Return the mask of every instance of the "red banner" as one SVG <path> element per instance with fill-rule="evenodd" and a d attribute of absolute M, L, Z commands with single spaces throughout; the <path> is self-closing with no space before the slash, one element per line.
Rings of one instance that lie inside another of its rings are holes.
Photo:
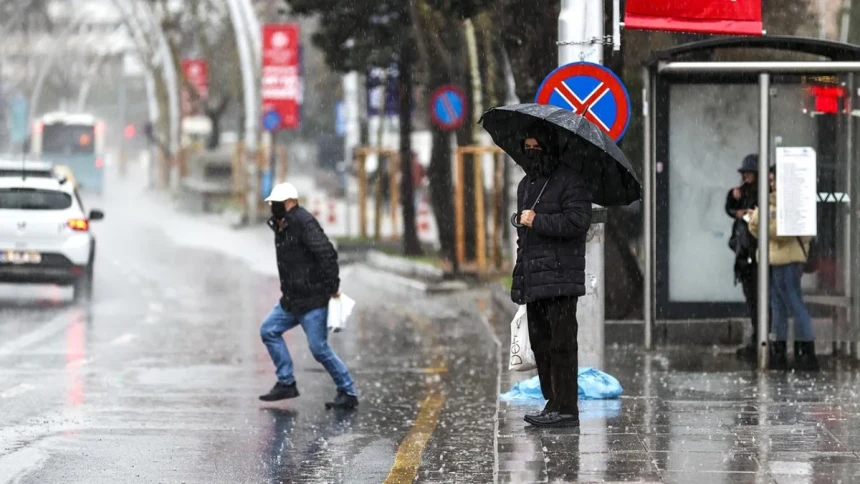
<path fill-rule="evenodd" d="M 208 96 L 209 73 L 208 62 L 204 59 L 183 59 L 181 64 L 184 76 L 197 92 L 200 99 L 205 100 Z M 182 93 L 183 96 L 182 101 L 183 106 L 182 109 L 184 115 L 189 115 L 201 112 L 199 103 L 192 103 L 190 95 L 187 90 L 187 86 L 183 86 Z"/>
<path fill-rule="evenodd" d="M 656 30 L 705 33 L 761 36 L 763 27 L 761 0 L 627 0 L 624 29 Z"/>
<path fill-rule="evenodd" d="M 301 83 L 300 70 L 300 33 L 298 24 L 273 24 L 263 26 L 262 38 L 262 113 L 264 118 L 268 115 L 270 120 L 274 112 L 279 117 L 281 129 L 297 129 L 300 125 Z"/>

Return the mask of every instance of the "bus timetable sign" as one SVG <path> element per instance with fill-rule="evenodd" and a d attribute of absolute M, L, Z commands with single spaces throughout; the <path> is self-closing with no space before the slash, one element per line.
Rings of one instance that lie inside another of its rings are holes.
<path fill-rule="evenodd" d="M 301 90 L 300 65 L 300 33 L 298 24 L 271 24 L 263 26 L 262 91 L 262 113 L 268 113 L 274 110 L 280 117 L 280 129 L 297 129 L 300 125 L 300 107 Z"/>

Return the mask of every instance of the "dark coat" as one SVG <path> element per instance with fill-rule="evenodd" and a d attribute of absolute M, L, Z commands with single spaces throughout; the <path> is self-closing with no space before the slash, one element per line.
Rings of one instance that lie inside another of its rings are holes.
<path fill-rule="evenodd" d="M 268 225 L 275 233 L 276 255 L 282 295 L 280 303 L 284 310 L 296 314 L 302 314 L 311 310 L 327 306 L 331 296 L 339 290 L 338 254 L 313 215 L 303 208 L 299 206 L 288 212 L 285 219 L 286 223 L 284 229 L 280 230 L 274 218 L 269 218 Z"/>
<path fill-rule="evenodd" d="M 758 199 L 756 186 L 746 184 L 741 186 L 741 198 L 737 200 L 732 196 L 733 189 L 728 191 L 726 198 L 725 209 L 728 216 L 734 220 L 729 242 L 729 247 L 735 254 L 734 270 L 736 283 L 755 275 L 757 254 L 756 256 L 757 244 L 753 236 L 749 231 L 747 222 L 736 218 L 735 214 L 736 210 L 755 209 L 758 205 Z"/>
<path fill-rule="evenodd" d="M 586 238 L 592 215 L 591 194 L 579 172 L 562 164 L 550 175 L 548 184 L 535 209 L 536 214 L 532 228 L 518 227 L 518 244 L 516 264 L 513 271 L 511 298 L 516 304 L 525 304 L 538 300 L 566 296 L 585 296 L 585 268 Z M 545 175 L 533 174 L 523 178 L 519 185 L 517 195 L 517 207 L 518 213 L 531 208 L 547 179 Z"/>

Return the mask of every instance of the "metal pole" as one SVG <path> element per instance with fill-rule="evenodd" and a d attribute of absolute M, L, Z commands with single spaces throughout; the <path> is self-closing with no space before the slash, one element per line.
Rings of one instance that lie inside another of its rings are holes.
<path fill-rule="evenodd" d="M 277 130 L 272 130 L 270 133 L 269 163 L 269 169 L 268 167 L 271 183 L 270 189 L 273 188 L 276 183 L 276 179 L 277 149 Z"/>
<path fill-rule="evenodd" d="M 253 56 L 247 33 L 247 28 L 243 19 L 241 7 L 236 3 L 240 0 L 226 0 L 232 24 L 234 28 L 241 69 L 245 115 L 245 148 L 251 156 L 245 160 L 253 160 L 257 149 L 257 109 L 256 80 Z M 259 183 L 256 163 L 247 161 L 246 166 L 248 177 L 248 192 L 246 196 L 246 205 L 248 213 L 248 221 L 253 223 L 257 217 Z"/>
<path fill-rule="evenodd" d="M 261 26 L 258 17 L 250 0 L 239 0 L 239 4 L 245 25 L 247 26 L 247 33 L 250 39 L 252 49 L 251 50 L 254 60 L 254 66 L 261 66 L 262 44 L 262 39 Z"/>
<path fill-rule="evenodd" d="M 651 183 L 651 173 L 653 169 L 653 160 L 651 154 L 651 122 L 649 98 L 651 89 L 650 82 L 650 70 L 645 66 L 642 70 L 643 82 L 643 170 L 644 190 L 642 207 L 643 211 L 644 267 L 643 304 L 644 339 L 643 344 L 646 350 L 651 350 L 653 343 L 653 330 L 654 326 L 653 311 L 653 281 L 654 277 L 652 261 L 653 253 L 651 228 L 653 216 L 651 200 L 653 195 L 653 187 Z"/>
<path fill-rule="evenodd" d="M 851 303 L 848 322 L 852 325 L 853 345 L 852 351 L 856 357 L 860 357 L 860 329 L 858 325 L 860 321 L 860 250 L 857 249 L 860 242 L 860 170 L 853 166 L 855 146 L 853 140 L 855 125 L 854 116 L 850 114 L 846 115 L 848 126 L 848 131 L 851 137 L 846 158 L 849 171 L 848 175 L 849 185 L 847 190 L 850 198 L 849 230 L 851 243 L 846 254 L 850 270 L 850 287 Z M 853 94 L 856 87 L 855 77 L 852 73 L 849 77 L 849 93 Z"/>
<path fill-rule="evenodd" d="M 455 187 L 455 260 L 458 270 L 462 270 L 465 263 L 465 220 L 464 207 L 465 177 L 464 173 L 465 167 L 462 150 L 457 147 L 455 157 L 455 168 L 456 172 Z"/>
<path fill-rule="evenodd" d="M 658 64 L 658 73 L 736 73 L 740 72 L 749 73 L 775 72 L 788 73 L 826 73 L 831 74 L 841 72 L 855 72 L 860 71 L 860 62 L 844 61 L 820 62 L 780 61 L 778 62 L 662 62 Z"/>
<path fill-rule="evenodd" d="M 758 187 L 759 192 L 758 196 L 759 216 L 758 239 L 759 258 L 758 271 L 758 359 L 759 369 L 763 370 L 767 368 L 769 355 L 768 347 L 769 335 L 768 329 L 769 313 L 769 217 L 770 213 L 769 200 L 769 152 L 770 148 L 769 137 L 770 93 L 770 74 L 762 73 L 759 77 L 760 99 L 760 133 Z"/>
<path fill-rule="evenodd" d="M 121 73 L 118 88 L 118 95 L 119 125 L 122 132 L 120 136 L 119 170 L 121 175 L 125 176 L 127 163 L 126 154 L 126 145 L 127 143 L 125 129 L 127 121 L 127 93 L 126 78 L 123 72 Z"/>
<path fill-rule="evenodd" d="M 606 210 L 598 206 L 593 206 L 592 226 L 588 230 L 586 249 L 586 295 L 578 299 L 577 318 L 579 325 L 578 337 L 580 366 L 603 368 L 605 331 L 604 324 L 604 242 Z M 558 64 L 563 65 L 574 62 L 585 61 L 599 64 L 603 62 L 604 15 L 604 0 L 562 0 L 558 23 L 559 31 Z M 571 41 L 584 42 L 575 44 L 563 44 Z"/>
<path fill-rule="evenodd" d="M 850 298 L 853 294 L 854 288 L 854 275 L 852 263 L 852 246 L 855 242 L 853 235 L 853 222 L 854 214 L 850 211 L 850 204 L 842 215 L 842 219 L 846 224 L 843 230 L 843 247 L 842 254 L 836 256 L 842 261 L 844 284 L 843 294 Z M 845 170 L 842 175 L 846 181 L 844 192 L 850 195 L 852 188 L 852 176 L 854 171 L 853 163 L 854 139 L 853 126 L 854 128 L 853 117 L 848 109 L 853 109 L 850 102 L 846 102 L 846 111 L 841 118 L 844 124 L 845 145 L 844 150 Z M 851 343 L 856 337 L 856 328 L 852 323 L 852 318 L 856 313 L 852 312 L 854 299 L 851 299 L 851 303 L 848 308 L 838 310 L 838 318 L 834 319 L 834 330 L 843 324 L 841 317 L 845 316 L 844 328 L 840 331 L 839 352 L 846 356 L 852 353 Z M 852 72 L 846 76 L 845 89 L 849 94 L 855 92 L 855 76 Z M 840 204 L 840 209 L 846 209 L 844 205 Z"/>

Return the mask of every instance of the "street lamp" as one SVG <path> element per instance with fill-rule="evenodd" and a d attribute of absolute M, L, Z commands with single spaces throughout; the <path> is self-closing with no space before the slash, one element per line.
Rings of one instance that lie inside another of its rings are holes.
<path fill-rule="evenodd" d="M 257 136 L 259 112 L 256 91 L 257 86 L 256 81 L 254 58 L 249 42 L 247 33 L 250 28 L 246 23 L 242 13 L 241 0 L 226 0 L 236 39 L 242 77 L 245 113 L 245 152 L 253 157 L 257 150 Z M 257 219 L 258 193 L 259 182 L 256 163 L 246 163 L 247 168 L 249 188 L 247 195 L 247 211 L 249 222 Z"/>

